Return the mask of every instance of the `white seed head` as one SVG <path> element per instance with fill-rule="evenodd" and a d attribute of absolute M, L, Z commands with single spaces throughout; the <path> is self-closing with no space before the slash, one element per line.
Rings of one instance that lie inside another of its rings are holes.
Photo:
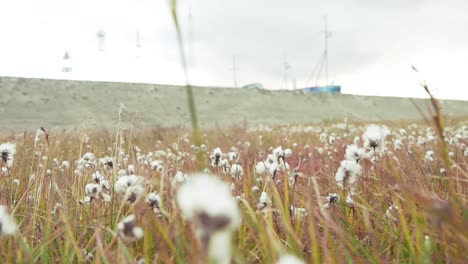
<path fill-rule="evenodd" d="M 95 171 L 91 176 L 93 181 L 97 183 L 99 183 L 102 179 L 103 181 L 103 177 L 99 171 Z"/>
<path fill-rule="evenodd" d="M 232 178 L 235 179 L 241 179 L 243 176 L 243 169 L 241 165 L 237 164 L 233 164 L 230 169 L 230 173 Z"/>
<path fill-rule="evenodd" d="M 70 163 L 67 161 L 62 161 L 62 163 L 60 167 L 63 169 L 66 169 L 70 167 Z"/>
<path fill-rule="evenodd" d="M 359 162 L 362 158 L 364 154 L 364 149 L 360 148 L 353 144 L 354 145 L 348 145 L 345 152 L 345 156 L 346 160 L 349 160 Z"/>
<path fill-rule="evenodd" d="M 16 145 L 17 144 L 8 142 L 6 143 L 0 144 L 0 162 L 5 163 L 6 163 L 6 167 L 7 169 L 11 167 L 12 167 L 14 160 L 14 156 L 16 153 Z"/>
<path fill-rule="evenodd" d="M 229 160 L 232 161 L 236 160 L 238 156 L 239 155 L 235 152 L 232 151 L 227 153 L 228 157 Z"/>
<path fill-rule="evenodd" d="M 85 193 L 86 195 L 94 198 L 98 198 L 102 190 L 102 188 L 100 184 L 94 183 L 90 183 L 85 186 Z"/>
<path fill-rule="evenodd" d="M 368 126 L 366 131 L 363 135 L 362 137 L 364 141 L 364 146 L 368 148 L 376 149 L 377 147 L 381 147 L 384 143 L 386 136 L 390 134 L 390 130 L 385 126 L 383 126 L 373 125 L 373 124 Z"/>
<path fill-rule="evenodd" d="M 155 160 L 151 162 L 150 165 L 152 169 L 158 171 L 162 171 L 164 167 L 163 166 L 163 161 L 159 160 Z"/>
<path fill-rule="evenodd" d="M 135 166 L 131 164 L 129 165 L 128 166 L 127 170 L 130 175 L 134 175 L 135 173 Z"/>
<path fill-rule="evenodd" d="M 14 219 L 11 215 L 8 214 L 6 206 L 0 205 L 0 235 L 3 236 L 9 236 L 15 234 L 17 230 L 17 226 Z"/>
<path fill-rule="evenodd" d="M 260 197 L 259 199 L 259 203 L 257 205 L 257 209 L 262 210 L 266 208 L 271 206 L 272 203 L 266 192 L 262 192 Z"/>
<path fill-rule="evenodd" d="M 177 202 L 184 216 L 191 221 L 198 222 L 198 217 L 202 214 L 207 217 L 212 219 L 221 217 L 227 219 L 228 223 L 225 228 L 234 229 L 240 225 L 241 217 L 239 208 L 235 199 L 234 199 L 228 186 L 213 175 L 205 174 L 197 174 L 189 177 L 189 178 L 180 188 L 177 193 Z"/>
<path fill-rule="evenodd" d="M 118 223 L 117 228 L 119 232 L 119 235 L 125 240 L 132 242 L 141 239 L 143 236 L 143 230 L 139 227 L 136 226 L 135 214 L 134 216 L 133 214 L 128 216 Z"/>
<path fill-rule="evenodd" d="M 144 182 L 144 178 L 140 176 L 132 175 L 125 175 L 118 178 L 114 185 L 114 189 L 116 193 L 122 194 L 126 194 L 127 193 L 127 189 L 132 186 L 138 184 L 143 184 Z"/>
<path fill-rule="evenodd" d="M 173 178 L 171 183 L 173 187 L 174 186 L 175 186 L 186 181 L 188 177 L 189 176 L 185 174 L 180 171 L 177 171 Z"/>
<path fill-rule="evenodd" d="M 272 154 L 278 158 L 279 157 L 284 157 L 285 153 L 284 155 L 284 151 L 283 151 L 281 146 L 276 147 L 278 148 L 273 149 Z"/>
<path fill-rule="evenodd" d="M 127 203 L 132 204 L 136 203 L 140 198 L 141 197 L 142 197 L 145 190 L 144 187 L 139 184 L 135 184 L 129 187 L 128 187 L 126 192 L 125 199 Z"/>
<path fill-rule="evenodd" d="M 262 161 L 261 161 L 256 164 L 255 169 L 257 174 L 261 174 L 265 173 L 268 169 L 268 165 L 269 163 Z"/>
<path fill-rule="evenodd" d="M 360 165 L 356 162 L 347 160 L 343 160 L 340 164 L 340 167 L 339 167 L 335 176 L 335 179 L 337 183 L 340 188 L 349 187 L 353 188 L 356 183 L 359 179 L 360 174 L 362 169 Z"/>
<path fill-rule="evenodd" d="M 430 150 L 429 150 L 427 151 L 426 152 L 425 159 L 431 162 L 434 161 L 434 157 L 435 157 L 434 151 Z"/>
<path fill-rule="evenodd" d="M 88 152 L 84 154 L 83 158 L 85 161 L 89 161 L 91 162 L 95 160 L 95 155 L 93 153 L 89 152 Z"/>
<path fill-rule="evenodd" d="M 305 264 L 305 262 L 299 258 L 293 255 L 291 255 L 287 254 L 280 257 L 276 263 L 277 264 Z"/>
<path fill-rule="evenodd" d="M 261 190 L 260 189 L 258 186 L 253 186 L 252 188 L 252 192 L 256 193 Z"/>

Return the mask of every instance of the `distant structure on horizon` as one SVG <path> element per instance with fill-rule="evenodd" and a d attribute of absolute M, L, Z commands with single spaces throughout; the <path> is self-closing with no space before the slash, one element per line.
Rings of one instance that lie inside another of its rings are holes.
<path fill-rule="evenodd" d="M 331 36 L 331 32 L 328 29 L 328 25 L 327 18 L 325 15 L 325 28 L 322 32 L 324 35 L 324 50 L 318 64 L 314 68 L 307 81 L 306 87 L 309 81 L 309 80 L 315 73 L 318 67 L 318 73 L 317 71 L 315 82 L 315 86 L 303 88 L 303 91 L 308 92 L 314 92 L 337 93 L 341 93 L 341 86 L 333 84 L 333 81 L 330 85 L 328 78 L 328 68 L 329 64 L 328 59 L 328 40 Z M 317 85 L 318 81 L 323 69 L 325 72 L 325 77 L 326 83 L 322 86 Z"/>
<path fill-rule="evenodd" d="M 262 83 L 252 83 L 250 84 L 249 84 L 242 86 L 242 88 L 247 89 L 256 89 L 263 90 L 265 89 Z"/>
<path fill-rule="evenodd" d="M 65 54 L 63 55 L 62 62 L 62 72 L 65 73 L 71 73 L 72 71 L 71 57 L 70 56 L 68 52 L 69 51 L 65 51 Z"/>
<path fill-rule="evenodd" d="M 97 31 L 96 35 L 98 42 L 98 49 L 100 52 L 104 52 L 104 47 L 106 34 L 104 30 L 103 31 L 102 29 Z"/>

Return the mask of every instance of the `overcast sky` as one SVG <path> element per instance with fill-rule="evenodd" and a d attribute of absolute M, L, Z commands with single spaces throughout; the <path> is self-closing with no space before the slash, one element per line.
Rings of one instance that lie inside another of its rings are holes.
<path fill-rule="evenodd" d="M 179 0 L 179 11 L 189 62 L 190 81 L 196 85 L 221 86 L 234 86 L 232 59 L 236 58 L 236 73 L 239 86 L 258 82 L 270 89 L 293 88 L 294 79 L 297 88 L 325 83 L 325 75 L 310 75 L 324 50 L 324 16 L 328 17 L 329 29 L 332 33 L 329 43 L 329 81 L 342 86 L 342 93 L 401 96 L 424 96 L 423 90 L 418 85 L 418 76 L 410 69 L 412 64 L 418 68 L 438 96 L 445 98 L 468 99 L 468 86 L 466 80 L 468 73 L 468 1 L 462 0 L 391 0 L 338 0 L 334 1 L 298 0 Z M 24 0 L 0 1 L 0 75 L 51 78 L 64 78 L 111 81 L 149 82 L 168 84 L 184 84 L 175 31 L 170 15 L 169 0 L 114 0 L 110 1 L 96 0 Z M 62 57 L 65 51 L 69 52 L 73 69 L 71 74 L 61 73 Z M 99 50 L 97 33 L 100 29 L 105 32 L 103 51 Z M 291 67 L 285 72 L 285 61 Z"/>

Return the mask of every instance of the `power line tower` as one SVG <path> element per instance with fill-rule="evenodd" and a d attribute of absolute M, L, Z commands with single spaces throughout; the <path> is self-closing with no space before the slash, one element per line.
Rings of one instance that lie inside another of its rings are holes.
<path fill-rule="evenodd" d="M 105 31 L 101 29 L 97 31 L 96 35 L 98 42 L 98 49 L 100 52 L 104 52 L 105 39 L 106 35 Z"/>
<path fill-rule="evenodd" d="M 62 58 L 62 72 L 65 73 L 71 73 L 72 71 L 71 57 L 68 52 L 69 51 L 65 51 L 65 53 Z"/>
<path fill-rule="evenodd" d="M 141 55 L 142 51 L 141 52 L 142 43 L 140 31 L 137 28 L 135 35 L 135 58 L 138 59 L 142 56 Z"/>
<path fill-rule="evenodd" d="M 329 66 L 328 57 L 328 39 L 332 36 L 332 32 L 328 30 L 328 21 L 327 16 L 324 16 L 324 21 L 325 27 L 323 31 L 322 32 L 324 35 L 324 63 L 325 71 L 326 85 L 328 85 L 329 84 L 328 79 L 328 74 L 329 76 L 328 70 Z"/>

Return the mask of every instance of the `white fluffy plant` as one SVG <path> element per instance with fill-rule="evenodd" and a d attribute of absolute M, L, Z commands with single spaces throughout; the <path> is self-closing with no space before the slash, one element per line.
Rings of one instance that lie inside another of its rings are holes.
<path fill-rule="evenodd" d="M 372 124 L 367 127 L 367 129 L 365 133 L 364 133 L 362 137 L 364 141 L 364 147 L 373 149 L 375 154 L 376 149 L 385 145 L 385 138 L 390 134 L 390 130 L 386 126 L 382 125 L 382 126 Z"/>
<path fill-rule="evenodd" d="M 194 230 L 197 237 L 200 241 L 209 261 L 206 263 L 230 263 L 231 259 L 231 233 L 241 225 L 241 214 L 236 201 L 227 185 L 215 176 L 208 174 L 197 174 L 191 176 L 180 188 L 177 193 L 177 202 L 185 218 L 193 224 Z"/>
<path fill-rule="evenodd" d="M 266 209 L 271 207 L 272 206 L 272 202 L 270 198 L 268 196 L 266 192 L 262 192 L 260 197 L 259 199 L 259 203 L 257 205 L 257 209 L 261 211 L 265 210 Z"/>
<path fill-rule="evenodd" d="M 12 166 L 13 166 L 14 160 L 14 156 L 16 153 L 16 145 L 17 144 L 8 142 L 6 143 L 0 144 L 0 157 L 1 161 L 0 166 L 2 169 L 2 171 L 7 171 L 7 173 Z"/>
<path fill-rule="evenodd" d="M 8 236 L 13 235 L 15 234 L 17 230 L 17 226 L 14 219 L 7 211 L 7 207 L 3 205 L 0 205 L 0 236 Z"/>
<path fill-rule="evenodd" d="M 272 153 L 268 155 L 268 157 L 265 161 L 261 161 L 257 163 L 255 167 L 257 174 L 262 174 L 268 171 L 271 177 L 275 179 L 279 171 L 290 171 L 290 165 L 286 162 L 286 158 L 292 155 L 292 149 L 287 149 L 283 150 L 281 146 L 280 146 L 272 150 Z"/>
<path fill-rule="evenodd" d="M 162 202 L 161 198 L 159 194 L 155 192 L 151 192 L 146 196 L 146 200 L 145 200 L 149 205 L 150 207 L 157 216 L 160 217 L 162 216 Z"/>
<path fill-rule="evenodd" d="M 362 169 L 360 164 L 354 161 L 350 160 L 343 160 L 340 164 L 340 166 L 335 176 L 335 180 L 336 180 L 338 186 L 342 189 L 350 189 L 352 193 L 355 191 L 357 183 L 361 174 Z"/>
<path fill-rule="evenodd" d="M 305 264 L 305 262 L 301 259 L 296 256 L 290 254 L 286 254 L 281 256 L 276 263 L 277 264 Z"/>
<path fill-rule="evenodd" d="M 230 168 L 230 174 L 233 179 L 237 179 L 238 180 L 242 179 L 243 175 L 243 169 L 241 165 L 237 164 L 233 164 Z"/>
<path fill-rule="evenodd" d="M 93 200 L 97 200 L 101 199 L 105 202 L 110 202 L 112 197 L 111 196 L 111 195 L 107 193 L 109 192 L 111 188 L 110 183 L 109 181 L 104 179 L 104 178 L 99 171 L 95 171 L 91 176 L 93 183 L 90 183 L 86 184 L 85 188 L 85 192 L 86 196 L 83 200 L 80 200 L 80 204 L 88 204 L 92 202 Z"/>
<path fill-rule="evenodd" d="M 219 147 L 215 148 L 210 156 L 210 160 L 211 160 L 210 164 L 213 168 L 217 167 L 221 165 L 221 161 L 223 153 Z"/>
<path fill-rule="evenodd" d="M 133 204 L 137 202 L 142 196 L 145 190 L 144 185 L 146 180 L 142 176 L 130 175 L 123 175 L 125 176 L 120 176 L 117 180 L 114 185 L 114 189 L 115 193 L 119 194 L 124 196 L 125 201 L 129 204 Z"/>
<path fill-rule="evenodd" d="M 346 160 L 355 161 L 357 162 L 355 163 L 359 163 L 360 160 L 364 157 L 365 157 L 365 153 L 364 149 L 360 148 L 357 146 L 353 144 L 352 145 L 348 145 L 345 152 L 345 156 Z"/>
<path fill-rule="evenodd" d="M 142 229 L 142 228 L 137 226 L 136 223 L 135 214 L 134 216 L 133 214 L 126 217 L 118 223 L 117 227 L 118 231 L 119 237 L 126 241 L 131 242 L 137 241 L 143 237 L 144 233 Z"/>

